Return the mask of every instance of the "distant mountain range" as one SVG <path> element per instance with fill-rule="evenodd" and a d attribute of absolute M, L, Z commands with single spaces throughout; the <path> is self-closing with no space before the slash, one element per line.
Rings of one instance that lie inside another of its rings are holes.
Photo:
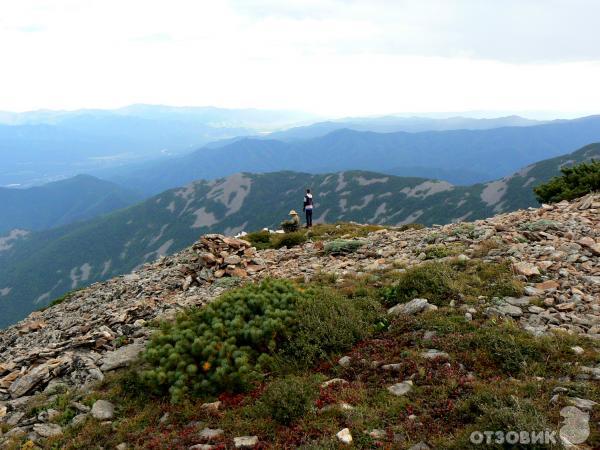
<path fill-rule="evenodd" d="M 181 188 L 169 190 L 136 205 L 88 221 L 26 235 L 15 235 L 0 242 L 0 327 L 17 320 L 67 291 L 130 271 L 137 266 L 189 245 L 206 232 L 220 232 L 228 234 L 275 226 L 286 217 L 290 208 L 300 208 L 303 190 L 311 186 L 316 194 L 315 218 L 318 222 L 353 221 L 396 225 L 413 222 L 428 224 L 477 219 L 498 213 L 536 205 L 532 190 L 535 185 L 557 175 L 563 165 L 600 157 L 600 143 L 585 147 L 574 153 L 533 164 L 508 177 L 491 182 L 470 186 L 454 186 L 446 182 L 416 178 L 405 178 L 363 171 L 353 171 L 317 175 L 291 172 L 256 174 L 243 173 L 216 180 L 198 181 Z"/>
<path fill-rule="evenodd" d="M 183 108 L 147 105 L 133 105 L 129 107 L 113 110 L 44 111 L 21 113 L 0 112 L 0 154 L 2 161 L 0 168 L 0 186 L 37 184 L 96 169 L 112 167 L 189 152 L 209 142 L 241 135 L 252 135 L 265 130 L 271 130 L 304 122 L 313 116 L 307 114 L 281 111 L 255 110 L 231 110 L 208 107 L 200 108 Z"/>
<path fill-rule="evenodd" d="M 271 139 L 247 138 L 232 141 L 222 146 L 208 146 L 188 155 L 133 169 L 124 168 L 120 173 L 114 173 L 107 178 L 120 184 L 150 194 L 154 194 L 199 179 L 213 179 L 239 172 L 259 173 L 286 170 L 314 173 L 325 173 L 358 169 L 406 176 L 410 175 L 428 178 L 441 178 L 454 184 L 469 184 L 491 180 L 505 176 L 529 164 L 573 151 L 591 142 L 600 141 L 600 115 L 575 120 L 559 121 L 533 126 L 507 127 L 482 130 L 465 130 L 382 133 L 367 132 L 344 129 L 311 139 L 287 142 Z"/>
<path fill-rule="evenodd" d="M 25 189 L 18 189 L 0 188 L 0 235 L 16 229 L 31 231 L 37 231 L 56 227 L 79 221 L 90 219 L 99 215 L 123 208 L 141 200 L 142 196 L 108 181 L 101 180 L 88 175 L 80 175 L 69 179 L 46 184 L 42 186 Z"/>
<path fill-rule="evenodd" d="M 408 132 L 413 133 L 427 131 L 472 130 L 479 130 L 506 127 L 528 126 L 539 125 L 546 122 L 528 119 L 517 116 L 513 116 L 485 119 L 478 119 L 458 116 L 447 118 L 409 117 L 385 116 L 387 117 L 363 118 L 351 118 L 334 121 L 319 122 L 311 125 L 296 127 L 269 134 L 267 138 L 286 141 L 316 138 L 340 129 L 349 129 L 357 131 L 369 131 L 382 133 L 401 132 Z"/>

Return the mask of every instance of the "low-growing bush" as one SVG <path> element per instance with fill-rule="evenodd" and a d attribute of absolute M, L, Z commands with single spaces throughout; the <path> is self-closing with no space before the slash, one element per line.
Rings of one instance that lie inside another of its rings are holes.
<path fill-rule="evenodd" d="M 261 396 L 256 408 L 261 416 L 271 417 L 277 422 L 283 425 L 288 425 L 303 417 L 313 409 L 314 402 L 318 395 L 318 391 L 315 379 L 307 379 L 299 376 L 289 375 L 271 382 Z"/>
<path fill-rule="evenodd" d="M 513 431 L 541 432 L 553 429 L 543 409 L 536 405 L 532 400 L 521 398 L 505 390 L 495 389 L 491 386 L 486 386 L 458 403 L 454 413 L 460 420 L 471 424 L 459 434 L 447 448 L 456 449 L 471 448 L 472 444 L 468 438 L 473 431 L 483 432 L 488 430 L 508 432 Z M 518 448 L 509 444 L 495 443 L 486 444 L 484 448 Z M 526 448 L 539 449 L 550 448 L 546 444 L 542 443 L 538 445 L 527 445 Z"/>
<path fill-rule="evenodd" d="M 329 288 L 316 288 L 302 291 L 290 282 L 282 280 L 267 280 L 257 284 L 250 284 L 226 293 L 202 309 L 191 309 L 181 314 L 173 324 L 163 324 L 162 330 L 153 337 L 145 353 L 145 359 L 150 368 L 141 375 L 145 383 L 157 393 L 170 393 L 172 402 L 177 403 L 185 397 L 245 390 L 253 382 L 259 380 L 268 369 L 290 366 L 308 366 L 332 354 L 346 350 L 358 340 L 368 336 L 382 313 L 379 303 L 369 298 L 348 299 Z"/>
<path fill-rule="evenodd" d="M 428 245 L 424 250 L 426 260 L 443 258 L 451 256 L 455 256 L 459 254 L 464 250 L 463 246 L 459 244 L 451 245 L 437 244 L 439 245 Z"/>
<path fill-rule="evenodd" d="M 249 242 L 258 249 L 263 249 L 271 247 L 271 233 L 267 230 L 262 230 L 247 234 L 243 239 Z"/>
<path fill-rule="evenodd" d="M 384 229 L 384 227 L 377 225 L 365 225 L 354 223 L 339 222 L 341 223 L 327 224 L 317 224 L 310 228 L 307 233 L 310 238 L 314 240 L 321 240 L 328 241 L 336 239 L 342 239 L 366 237 L 369 233 Z"/>
<path fill-rule="evenodd" d="M 382 288 L 382 295 L 384 302 L 388 305 L 394 305 L 398 303 L 404 303 L 416 298 L 426 298 L 433 303 L 440 304 L 444 303 L 454 297 L 455 293 L 452 287 L 452 270 L 448 264 L 440 263 L 428 263 L 408 269 L 403 273 L 395 284 Z"/>
<path fill-rule="evenodd" d="M 491 297 L 496 296 L 517 296 L 522 293 L 522 285 L 514 279 L 510 264 L 506 263 L 485 263 L 478 261 L 459 262 L 455 261 L 426 263 L 407 269 L 404 273 L 400 274 L 395 283 L 381 289 L 382 300 L 389 306 L 407 302 L 415 298 L 427 298 L 431 303 L 441 306 L 447 305 L 449 301 L 460 298 L 473 299 L 480 295 Z"/>
<path fill-rule="evenodd" d="M 296 246 L 300 245 L 306 242 L 307 238 L 305 232 L 301 231 L 292 232 L 281 234 L 275 234 L 271 239 L 271 247 L 278 249 L 284 247 L 290 248 Z"/>
<path fill-rule="evenodd" d="M 383 314 L 381 306 L 376 300 L 367 297 L 350 299 L 330 289 L 314 289 L 298 302 L 296 314 L 297 326 L 288 336 L 288 340 L 283 350 L 284 358 L 301 367 L 307 367 L 322 359 L 326 359 L 329 355 L 336 354 L 348 350 L 356 342 L 369 336 L 373 331 L 375 323 L 379 322 Z"/>
<path fill-rule="evenodd" d="M 328 254 L 345 254 L 352 253 L 359 249 L 365 242 L 358 240 L 351 240 L 337 239 L 330 242 L 327 242 L 324 246 L 324 252 Z"/>
<path fill-rule="evenodd" d="M 302 294 L 290 283 L 285 281 L 267 280 L 257 285 L 251 285 L 223 294 L 220 298 L 201 309 L 190 310 L 180 315 L 175 323 L 164 325 L 162 332 L 154 336 L 145 353 L 146 361 L 153 367 L 144 373 L 144 378 L 151 387 L 160 392 L 169 391 L 172 401 L 176 403 L 188 394 L 195 395 L 243 389 L 252 381 L 260 378 L 263 368 L 270 362 L 270 356 L 276 352 L 286 332 L 294 325 L 294 307 Z"/>
<path fill-rule="evenodd" d="M 561 170 L 562 175 L 557 177 L 552 178 L 549 182 L 542 184 L 534 188 L 534 192 L 539 203 L 552 203 L 564 200 L 572 200 L 595 191 L 600 191 L 600 161 L 596 161 L 592 160 L 590 163 L 584 162 L 571 167 L 563 167 Z"/>

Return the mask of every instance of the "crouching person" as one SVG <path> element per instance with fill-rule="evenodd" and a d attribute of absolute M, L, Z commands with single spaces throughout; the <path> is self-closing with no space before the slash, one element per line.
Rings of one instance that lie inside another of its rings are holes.
<path fill-rule="evenodd" d="M 300 219 L 296 211 L 295 210 L 291 210 L 289 214 L 290 216 L 290 220 L 282 221 L 281 226 L 284 232 L 287 233 L 298 231 L 300 227 Z"/>

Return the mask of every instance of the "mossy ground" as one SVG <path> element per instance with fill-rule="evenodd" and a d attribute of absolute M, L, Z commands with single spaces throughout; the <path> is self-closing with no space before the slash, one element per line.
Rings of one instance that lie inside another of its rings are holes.
<path fill-rule="evenodd" d="M 139 366 L 112 374 L 93 392 L 85 396 L 84 401 L 88 405 L 98 398 L 108 399 L 117 406 L 116 419 L 111 425 L 103 425 L 91 419 L 79 427 L 66 429 L 65 435 L 46 441 L 47 448 L 113 448 L 123 441 L 135 448 L 164 449 L 185 449 L 200 442 L 199 431 L 205 427 L 224 429 L 219 448 L 230 448 L 234 436 L 258 435 L 261 448 L 339 448 L 335 433 L 347 426 L 352 432 L 355 448 L 406 448 L 423 440 L 434 448 L 474 448 L 469 442 L 470 432 L 477 430 L 557 430 L 561 423 L 560 411 L 569 396 L 591 399 L 600 399 L 600 387 L 596 381 L 574 381 L 580 365 L 595 366 L 600 362 L 598 344 L 590 340 L 562 333 L 536 338 L 520 329 L 511 319 L 489 319 L 477 314 L 474 321 L 466 321 L 460 309 L 460 303 L 476 302 L 478 295 L 491 296 L 509 286 L 517 290 L 521 286 L 508 276 L 491 288 L 488 281 L 506 273 L 506 266 L 477 263 L 432 262 L 428 267 L 441 286 L 451 286 L 449 297 L 443 288 L 438 311 L 408 317 L 382 318 L 375 314 L 376 327 L 342 352 L 331 351 L 317 363 L 307 368 L 296 365 L 281 366 L 246 392 L 186 399 L 178 405 L 171 404 L 168 398 L 149 395 L 137 376 Z M 405 272 L 391 271 L 340 280 L 324 276 L 315 281 L 324 289 L 335 285 L 339 294 L 353 301 L 390 301 L 389 291 L 399 285 L 412 285 L 417 293 L 429 287 L 420 284 L 421 272 L 411 269 Z M 595 425 L 600 419 L 600 411 L 597 407 L 590 415 L 591 434 L 586 443 L 591 449 L 600 447 L 600 433 Z M 387 391 L 387 386 L 411 378 L 414 384 L 413 390 L 403 397 L 395 397 Z M 449 353 L 449 359 L 425 359 L 421 353 L 433 348 Z M 218 399 L 222 402 L 219 412 L 208 412 L 200 405 Z M 64 398 L 53 403 L 65 418 L 69 413 L 69 403 Z M 376 428 L 385 431 L 385 437 L 377 440 L 364 433 Z M 349 383 L 322 387 L 323 381 L 341 377 Z M 552 403 L 553 389 L 559 386 L 569 390 Z M 351 363 L 347 368 L 337 364 L 337 358 L 350 355 Z M 585 352 L 577 356 L 570 348 L 581 345 Z M 394 370 L 383 370 L 380 364 L 398 364 Z M 291 405 L 287 386 L 296 393 Z M 339 406 L 344 403 L 353 406 L 349 410 Z M 324 294 L 322 301 L 335 301 Z M 448 306 L 451 299 L 456 301 L 456 307 Z M 286 410 L 276 407 L 286 402 Z M 401 294 L 392 301 L 403 301 Z"/>

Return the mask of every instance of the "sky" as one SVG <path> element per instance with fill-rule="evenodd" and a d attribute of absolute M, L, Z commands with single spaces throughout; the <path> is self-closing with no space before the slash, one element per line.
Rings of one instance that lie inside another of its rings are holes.
<path fill-rule="evenodd" d="M 0 110 L 15 111 L 42 109 L 114 108 L 134 103 L 303 110 L 324 116 L 351 116 L 415 112 L 470 111 L 553 112 L 567 116 L 600 113 L 600 0 L 24 0 L 0 0 Z"/>

